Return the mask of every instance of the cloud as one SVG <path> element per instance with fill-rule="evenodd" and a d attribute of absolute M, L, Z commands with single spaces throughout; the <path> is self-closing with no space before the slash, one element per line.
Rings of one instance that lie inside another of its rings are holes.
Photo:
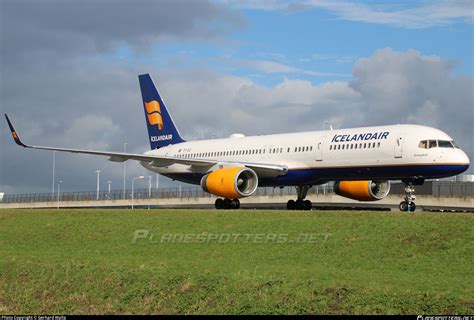
<path fill-rule="evenodd" d="M 294 11 L 316 9 L 327 10 L 343 20 L 353 21 L 376 24 L 384 24 L 411 29 L 428 28 L 436 26 L 443 26 L 461 22 L 464 23 L 473 23 L 474 19 L 474 5 L 472 1 L 468 0 L 444 0 L 424 2 L 417 6 L 413 6 L 373 3 L 365 3 L 345 1 L 312 0 L 300 1 L 284 1 L 271 0 L 267 1 L 227 1 L 241 8 L 260 10 L 279 10 Z"/>
<path fill-rule="evenodd" d="M 215 40 L 242 27 L 245 22 L 237 12 L 211 1 L 166 0 L 162 1 L 137 0 L 132 3 L 128 1 L 104 0 L 87 0 L 83 1 L 65 0 L 48 0 L 39 2 L 32 0 L 6 0 L 0 2 L 1 28 L 9 32 L 2 32 L 2 53 L 5 63 L 24 62 L 34 57 L 38 60 L 44 59 L 63 60 L 84 55 L 92 55 L 110 51 L 123 46 L 130 47 L 137 51 L 144 51 L 159 41 L 174 40 L 186 41 L 197 40 L 210 41 Z"/>
<path fill-rule="evenodd" d="M 350 77 L 350 74 L 337 73 L 331 72 L 325 72 L 309 70 L 299 68 L 285 64 L 277 62 L 266 60 L 247 60 L 239 62 L 244 65 L 259 71 L 267 73 L 299 74 L 317 77 Z"/>
<path fill-rule="evenodd" d="M 457 76 L 452 73 L 456 62 L 435 56 L 426 56 L 415 50 L 409 50 L 405 52 L 399 52 L 386 48 L 377 50 L 372 57 L 359 59 L 354 66 L 353 71 L 354 80 L 350 82 L 351 88 L 360 93 L 364 103 L 365 122 L 370 123 L 408 122 L 435 126 L 445 130 L 459 140 L 460 144 L 470 151 L 472 156 L 473 144 L 472 137 L 474 136 L 472 127 L 474 99 L 472 90 L 474 83 L 474 78 L 470 76 Z"/>

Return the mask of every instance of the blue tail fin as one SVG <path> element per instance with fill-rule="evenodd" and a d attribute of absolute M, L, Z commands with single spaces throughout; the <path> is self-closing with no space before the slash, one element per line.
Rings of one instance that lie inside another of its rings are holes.
<path fill-rule="evenodd" d="M 184 142 L 170 115 L 153 82 L 149 74 L 139 75 L 140 86 L 143 102 L 143 106 L 145 111 L 145 115 L 148 131 L 151 149 L 157 149 L 172 144 Z"/>

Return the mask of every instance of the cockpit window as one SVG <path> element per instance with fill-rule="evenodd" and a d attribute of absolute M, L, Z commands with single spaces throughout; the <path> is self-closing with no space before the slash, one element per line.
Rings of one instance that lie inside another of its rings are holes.
<path fill-rule="evenodd" d="M 458 148 L 460 147 L 456 144 L 454 140 L 452 140 L 450 141 L 454 148 Z"/>
<path fill-rule="evenodd" d="M 450 141 L 442 140 L 438 140 L 438 143 L 439 147 L 444 148 L 454 148 Z"/>
<path fill-rule="evenodd" d="M 442 140 L 423 140 L 421 141 L 420 141 L 418 146 L 419 148 L 428 149 L 437 147 L 444 148 L 459 148 L 455 143 L 454 141 Z"/>
<path fill-rule="evenodd" d="M 419 148 L 427 149 L 427 140 L 422 140 L 424 141 L 420 141 L 419 146 Z"/>

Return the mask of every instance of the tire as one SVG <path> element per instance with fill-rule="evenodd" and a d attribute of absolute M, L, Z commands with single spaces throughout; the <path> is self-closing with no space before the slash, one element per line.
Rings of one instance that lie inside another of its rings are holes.
<path fill-rule="evenodd" d="M 295 210 L 296 206 L 296 204 L 294 200 L 289 200 L 287 203 L 287 210 Z"/>
<path fill-rule="evenodd" d="M 303 210 L 304 208 L 304 201 L 302 200 L 297 200 L 296 203 L 296 210 Z"/>
<path fill-rule="evenodd" d="M 303 205 L 303 209 L 308 211 L 312 209 L 312 202 L 309 200 L 304 200 Z"/>
<path fill-rule="evenodd" d="M 240 201 L 238 199 L 234 199 L 232 200 L 231 201 L 231 209 L 239 209 L 240 207 Z"/>
<path fill-rule="evenodd" d="M 408 205 L 408 211 L 410 212 L 414 212 L 416 209 L 416 204 L 414 202 L 410 202 Z"/>
<path fill-rule="evenodd" d="M 402 201 L 399 205 L 399 207 L 400 211 L 405 212 L 408 210 L 408 203 L 406 201 Z"/>
<path fill-rule="evenodd" d="M 232 207 L 231 208 L 232 201 L 229 199 L 224 199 L 223 202 L 223 208 L 227 210 L 227 209 L 231 209 Z"/>
<path fill-rule="evenodd" d="M 218 210 L 223 209 L 224 203 L 223 199 L 219 198 L 218 197 L 215 201 L 215 208 Z"/>

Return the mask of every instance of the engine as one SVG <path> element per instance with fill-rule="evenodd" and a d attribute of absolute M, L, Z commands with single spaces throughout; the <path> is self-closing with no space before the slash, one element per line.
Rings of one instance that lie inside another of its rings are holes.
<path fill-rule="evenodd" d="M 201 186 L 203 190 L 218 196 L 230 199 L 236 199 L 252 195 L 256 191 L 258 184 L 258 178 L 255 172 L 249 168 L 241 167 L 232 167 L 230 168 L 225 168 L 214 171 L 204 176 L 201 180 Z"/>
<path fill-rule="evenodd" d="M 387 181 L 337 181 L 334 186 L 335 193 L 341 196 L 352 199 L 362 201 L 375 201 L 380 200 L 386 197 L 390 190 L 390 183 Z"/>

